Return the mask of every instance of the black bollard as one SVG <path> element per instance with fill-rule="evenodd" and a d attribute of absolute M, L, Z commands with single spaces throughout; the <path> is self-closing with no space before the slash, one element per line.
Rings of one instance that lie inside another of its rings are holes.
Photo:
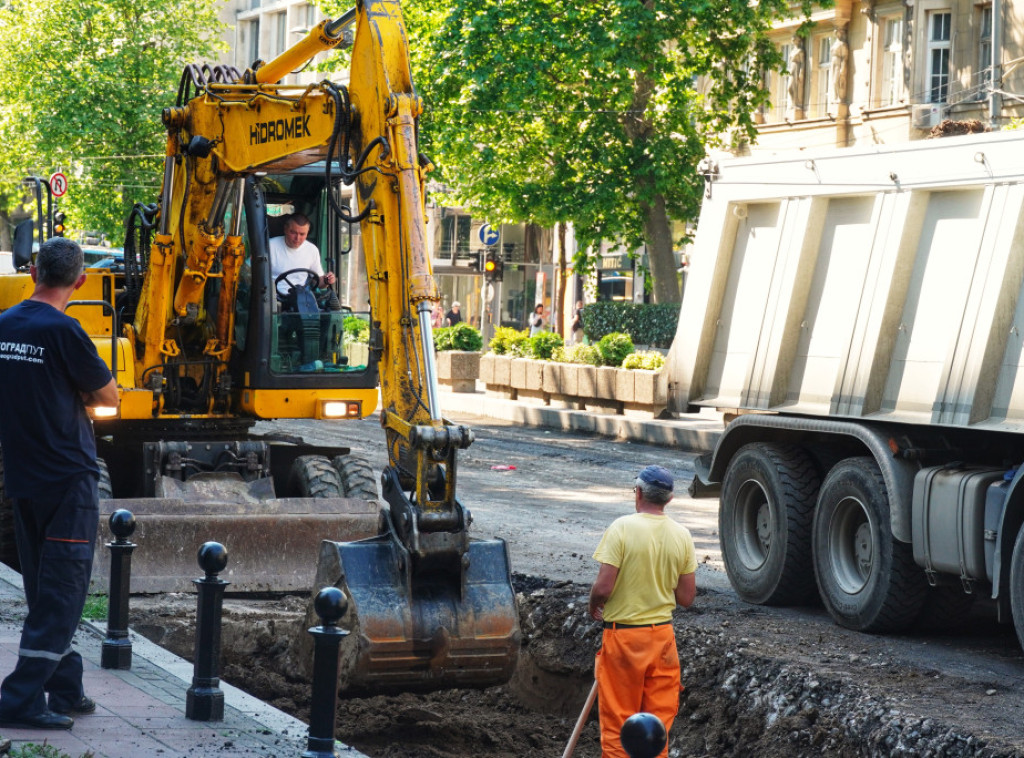
<path fill-rule="evenodd" d="M 338 695 L 338 678 L 340 643 L 349 633 L 336 625 L 347 609 L 348 602 L 343 592 L 336 587 L 327 587 L 320 590 L 314 601 L 314 608 L 322 623 L 308 630 L 314 638 L 314 669 L 309 734 L 306 751 L 302 753 L 302 758 L 336 758 L 338 754 L 334 751 L 335 737 L 335 724 Z"/>
<path fill-rule="evenodd" d="M 661 720 L 652 713 L 640 712 L 628 718 L 624 723 L 620 731 L 620 740 L 623 748 L 631 758 L 654 758 L 665 748 L 667 738 L 665 727 Z"/>
<path fill-rule="evenodd" d="M 221 643 L 221 624 L 223 595 L 229 583 L 218 578 L 217 574 L 227 566 L 228 551 L 218 542 L 207 542 L 202 545 L 198 552 L 198 563 L 205 573 L 205 578 L 193 580 L 198 590 L 195 640 L 194 673 L 191 687 L 187 690 L 186 707 L 186 718 L 199 721 L 222 721 L 224 714 L 224 695 L 219 686 L 219 670 Z"/>
<path fill-rule="evenodd" d="M 136 544 L 128 540 L 136 528 L 135 517 L 129 510 L 119 509 L 110 516 L 108 524 L 115 540 L 106 545 L 111 554 L 108 606 L 107 636 L 102 644 L 101 667 L 106 669 L 129 670 L 132 663 L 132 645 L 128 635 L 128 624 L 130 589 L 131 560 Z"/>

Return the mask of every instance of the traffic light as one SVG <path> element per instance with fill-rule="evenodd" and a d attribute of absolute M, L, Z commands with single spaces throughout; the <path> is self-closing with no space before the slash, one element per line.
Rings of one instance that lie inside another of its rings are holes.
<path fill-rule="evenodd" d="M 53 218 L 53 236 L 63 237 L 65 232 L 65 214 L 60 211 L 55 211 Z"/>
<path fill-rule="evenodd" d="M 499 255 L 495 252 L 488 252 L 485 258 L 483 271 L 486 282 L 498 282 L 502 281 L 503 273 L 503 261 Z"/>

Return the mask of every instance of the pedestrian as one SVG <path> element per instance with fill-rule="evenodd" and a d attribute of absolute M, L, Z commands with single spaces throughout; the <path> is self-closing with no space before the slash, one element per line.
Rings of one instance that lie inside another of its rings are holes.
<path fill-rule="evenodd" d="M 543 311 L 544 309 L 543 304 L 536 304 L 534 311 L 530 316 L 528 323 L 529 329 L 529 336 L 532 337 L 539 333 L 543 330 L 545 321 Z"/>
<path fill-rule="evenodd" d="M 639 472 L 634 483 L 635 513 L 616 519 L 605 531 L 593 557 L 601 564 L 589 598 L 589 614 L 603 625 L 602 645 L 595 662 L 603 758 L 627 758 L 618 734 L 627 718 L 640 711 L 656 714 L 669 732 L 678 709 L 680 685 L 680 665 L 671 618 L 675 606 L 689 607 L 695 599 L 695 550 L 689 531 L 664 514 L 665 505 L 673 498 L 673 477 L 662 466 L 648 466 Z"/>
<path fill-rule="evenodd" d="M 94 712 L 97 704 L 83 692 L 83 659 L 71 646 L 87 596 L 98 524 L 98 468 L 93 432 L 86 406 L 117 407 L 119 398 L 115 381 L 86 332 L 64 310 L 74 291 L 84 284 L 82 249 L 66 238 L 52 238 L 40 246 L 35 264 L 29 268 L 34 287 L 31 297 L 0 314 L 0 448 L 4 457 L 4 486 L 13 506 L 15 537 L 23 578 L 28 613 L 23 625 L 16 667 L 0 684 L 0 726 L 45 729 L 71 729 L 73 716 Z"/>
<path fill-rule="evenodd" d="M 431 322 L 432 328 L 436 329 L 443 326 L 444 316 L 444 311 L 440 301 L 434 303 L 431 314 Z"/>
<path fill-rule="evenodd" d="M 583 304 L 582 300 L 578 300 L 573 310 L 573 317 L 570 326 L 571 344 L 582 344 L 584 336 L 583 325 L 583 316 L 582 314 Z"/>
<path fill-rule="evenodd" d="M 451 309 L 445 316 L 445 325 L 450 327 L 462 322 L 463 320 L 460 311 L 460 304 L 457 300 L 452 303 Z"/>

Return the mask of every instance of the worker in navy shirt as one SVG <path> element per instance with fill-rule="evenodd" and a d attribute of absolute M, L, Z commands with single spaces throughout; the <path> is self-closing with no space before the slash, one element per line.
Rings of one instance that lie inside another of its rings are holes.
<path fill-rule="evenodd" d="M 85 281 L 82 249 L 72 241 L 54 237 L 41 245 L 30 274 L 36 286 L 30 298 L 0 314 L 0 453 L 3 457 L 5 493 L 13 505 L 16 542 L 22 570 L 28 613 L 23 626 L 16 668 L 0 683 L 0 726 L 46 729 L 69 729 L 74 723 L 72 716 L 94 712 L 96 704 L 83 693 L 81 656 L 70 647 L 87 597 L 98 525 L 98 468 L 92 427 L 86 406 L 118 406 L 119 396 L 114 379 L 87 334 L 76 321 L 63 312 L 72 295 Z"/>

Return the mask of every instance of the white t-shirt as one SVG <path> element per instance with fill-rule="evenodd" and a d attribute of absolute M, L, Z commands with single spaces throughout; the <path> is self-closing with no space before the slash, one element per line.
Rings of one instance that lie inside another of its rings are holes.
<path fill-rule="evenodd" d="M 288 247 L 284 236 L 280 236 L 269 239 L 269 250 L 272 280 L 276 280 L 280 274 L 293 269 L 308 269 L 315 272 L 320 276 L 324 276 L 319 252 L 316 246 L 307 240 L 296 249 Z M 293 286 L 301 286 L 306 283 L 308 275 L 303 272 L 298 272 L 288 276 L 286 281 L 290 282 Z M 283 280 L 278 286 L 279 293 L 283 295 L 287 293 L 288 287 Z"/>

